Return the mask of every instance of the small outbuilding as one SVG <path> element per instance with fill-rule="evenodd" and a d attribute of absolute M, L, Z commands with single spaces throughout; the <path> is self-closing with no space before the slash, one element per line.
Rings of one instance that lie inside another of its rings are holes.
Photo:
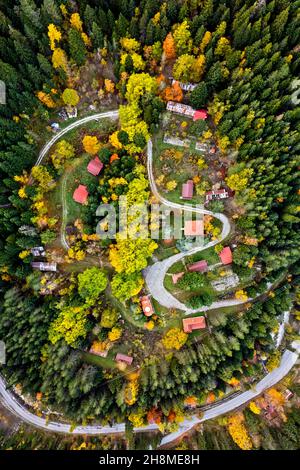
<path fill-rule="evenodd" d="M 206 272 L 208 269 L 208 263 L 206 260 L 202 260 L 188 266 L 188 271 L 191 272 Z"/>
<path fill-rule="evenodd" d="M 85 204 L 87 202 L 88 196 L 89 194 L 87 189 L 86 186 L 82 185 L 79 185 L 76 189 L 73 194 L 73 200 L 81 204 Z"/>
<path fill-rule="evenodd" d="M 192 199 L 193 197 L 194 185 L 193 180 L 188 180 L 187 182 L 182 185 L 182 199 Z"/>
<path fill-rule="evenodd" d="M 219 257 L 223 265 L 227 265 L 232 263 L 233 258 L 231 248 L 227 246 L 226 248 L 225 246 L 219 254 Z"/>
<path fill-rule="evenodd" d="M 144 296 L 140 297 L 141 306 L 144 314 L 145 314 L 146 317 L 149 317 L 153 315 L 154 313 L 154 311 L 152 303 L 149 295 Z"/>
<path fill-rule="evenodd" d="M 124 363 L 128 365 L 131 365 L 133 361 L 133 357 L 131 357 L 127 355 L 119 353 L 118 353 L 115 358 L 116 363 L 117 362 L 121 362 Z"/>
<path fill-rule="evenodd" d="M 100 160 L 98 156 L 97 156 L 92 160 L 90 161 L 87 167 L 88 172 L 93 175 L 96 176 L 98 176 L 101 171 L 103 167 L 103 163 Z"/>
<path fill-rule="evenodd" d="M 184 276 L 185 272 L 181 272 L 173 274 L 172 275 L 172 281 L 174 285 L 177 284 L 178 281 Z"/>
<path fill-rule="evenodd" d="M 41 271 L 49 271 L 56 272 L 57 270 L 57 263 L 52 263 L 36 262 L 32 262 L 31 265 L 33 269 L 37 269 Z"/>

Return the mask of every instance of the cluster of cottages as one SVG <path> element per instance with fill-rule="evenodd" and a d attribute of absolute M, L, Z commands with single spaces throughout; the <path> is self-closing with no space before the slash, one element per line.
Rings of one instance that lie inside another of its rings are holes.
<path fill-rule="evenodd" d="M 56 272 L 57 270 L 57 263 L 53 262 L 52 263 L 48 262 L 40 261 L 33 261 L 31 264 L 32 268 L 40 271 L 47 272 Z M 46 254 L 45 250 L 43 246 L 38 246 L 37 247 L 33 247 L 30 251 L 32 255 L 36 258 L 45 258 Z"/>
<path fill-rule="evenodd" d="M 219 200 L 226 199 L 232 196 L 232 192 L 229 190 L 222 188 L 224 189 L 222 189 L 207 191 L 205 195 L 205 204 L 206 204 L 211 201 L 215 200 Z M 188 180 L 187 182 L 182 185 L 181 199 L 187 200 L 191 200 L 193 198 L 194 194 L 194 184 L 193 180 Z"/>
<path fill-rule="evenodd" d="M 208 263 L 206 260 L 201 260 L 199 261 L 194 263 L 188 266 L 187 268 L 189 272 L 196 272 L 205 273 L 207 272 L 209 268 Z M 219 254 L 219 258 L 222 265 L 226 266 L 231 264 L 233 259 L 231 248 L 227 246 L 223 248 Z M 173 273 L 172 278 L 173 284 L 176 284 L 181 277 L 185 274 L 185 272 L 182 272 L 174 274 Z"/>
<path fill-rule="evenodd" d="M 167 110 L 174 113 L 193 119 L 193 121 L 204 120 L 208 119 L 208 114 L 206 110 L 205 109 L 197 110 L 188 105 L 183 104 L 172 101 L 168 101 L 167 106 Z"/>
<path fill-rule="evenodd" d="M 75 189 L 75 190 L 73 194 L 73 200 L 78 203 L 82 204 L 86 204 L 88 199 L 89 194 L 86 186 L 81 184 Z M 92 160 L 90 161 L 87 167 L 87 171 L 94 176 L 98 176 L 103 168 L 103 164 L 100 160 L 98 156 L 97 156 Z"/>

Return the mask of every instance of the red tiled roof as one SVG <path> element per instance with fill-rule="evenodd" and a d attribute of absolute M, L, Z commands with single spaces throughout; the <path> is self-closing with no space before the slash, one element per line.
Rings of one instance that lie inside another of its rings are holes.
<path fill-rule="evenodd" d="M 186 199 L 190 199 L 194 196 L 193 195 L 194 184 L 192 180 L 188 180 L 187 182 L 183 184 L 182 189 L 182 198 Z"/>
<path fill-rule="evenodd" d="M 142 296 L 140 299 L 142 310 L 143 308 L 143 313 L 148 317 L 152 316 L 154 313 L 154 311 L 152 303 L 149 296 Z"/>
<path fill-rule="evenodd" d="M 79 185 L 76 189 L 73 194 L 73 200 L 81 204 L 84 204 L 87 200 L 89 194 L 85 185 Z"/>
<path fill-rule="evenodd" d="M 202 120 L 203 120 L 207 119 L 208 115 L 207 111 L 204 109 L 200 109 L 202 110 L 196 110 L 193 117 L 193 121 Z"/>
<path fill-rule="evenodd" d="M 119 362 L 123 362 L 127 364 L 131 365 L 133 361 L 133 358 L 129 356 L 119 353 L 118 353 L 115 358 L 116 361 Z"/>
<path fill-rule="evenodd" d="M 202 329 L 206 328 L 206 324 L 205 317 L 203 316 L 198 316 L 200 317 L 196 317 L 184 319 L 183 320 L 182 319 L 184 332 L 189 333 L 190 333 L 194 330 Z"/>
<path fill-rule="evenodd" d="M 193 220 L 191 221 L 187 221 L 185 222 L 184 233 L 185 236 L 199 236 L 204 235 L 204 227 L 203 220 Z"/>
<path fill-rule="evenodd" d="M 98 156 L 97 156 L 92 160 L 90 161 L 87 167 L 88 172 L 95 176 L 99 175 L 99 174 L 103 167 L 103 163 L 100 160 Z"/>
<path fill-rule="evenodd" d="M 230 247 L 224 247 L 220 253 L 219 254 L 220 259 L 221 261 L 224 265 L 231 264 L 232 262 L 232 253 Z"/>
<path fill-rule="evenodd" d="M 204 272 L 207 270 L 208 264 L 206 260 L 202 260 L 188 266 L 188 270 L 191 272 Z"/>

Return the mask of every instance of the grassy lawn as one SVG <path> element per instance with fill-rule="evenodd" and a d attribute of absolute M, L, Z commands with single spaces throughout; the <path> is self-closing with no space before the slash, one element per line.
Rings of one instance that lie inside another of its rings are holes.
<path fill-rule="evenodd" d="M 186 256 L 186 262 L 187 264 L 191 264 L 202 260 L 206 260 L 207 261 L 209 265 L 213 265 L 219 263 L 220 261 L 218 254 L 215 251 L 214 247 L 212 247 L 207 249 L 190 256 Z"/>
<path fill-rule="evenodd" d="M 63 194 L 61 193 L 65 190 L 65 194 L 67 209 L 67 216 L 65 222 L 67 224 L 74 221 L 81 216 L 83 208 L 81 205 L 73 200 L 73 192 L 79 184 L 87 185 L 96 180 L 96 177 L 87 172 L 86 168 L 91 158 L 88 154 L 83 154 L 81 157 L 74 159 L 70 162 L 63 175 L 59 180 L 55 190 L 51 193 L 51 197 L 49 201 L 51 207 L 50 209 L 53 214 L 61 219 L 62 213 L 62 200 Z"/>
<path fill-rule="evenodd" d="M 193 143 L 190 149 L 167 144 L 163 142 L 163 133 L 159 132 L 153 140 L 153 169 L 155 177 L 156 178 L 165 173 L 163 169 L 165 162 L 160 160 L 160 156 L 165 150 L 170 149 L 184 152 L 185 157 L 183 159 L 182 163 L 179 164 L 179 171 L 176 170 L 176 164 L 172 173 L 168 175 L 168 180 L 173 180 L 177 182 L 177 186 L 174 190 L 166 192 L 159 188 L 159 191 L 169 200 L 176 203 L 195 204 L 203 204 L 203 197 L 195 195 L 193 199 L 189 200 L 182 200 L 181 198 L 182 184 L 193 177 L 197 173 L 197 169 L 191 164 L 186 163 L 186 160 L 190 154 L 197 154 L 193 147 L 196 143 Z"/>
<path fill-rule="evenodd" d="M 72 222 L 81 215 L 82 210 L 82 206 L 78 203 L 73 200 L 73 193 L 76 188 L 80 184 L 88 186 L 90 182 L 91 183 L 96 181 L 96 177 L 92 175 L 88 172 L 86 168 L 91 158 L 88 154 L 83 154 L 80 158 L 73 161 L 70 168 L 65 177 L 66 179 L 65 185 L 66 191 L 65 195 L 68 211 L 66 223 Z"/>
<path fill-rule="evenodd" d="M 170 268 L 168 272 L 168 273 L 172 274 L 180 272 L 185 271 L 185 267 L 182 261 L 177 261 L 179 262 L 174 263 Z"/>
<path fill-rule="evenodd" d="M 82 353 L 82 357 L 83 361 L 89 364 L 94 365 L 98 367 L 100 367 L 104 369 L 116 369 L 117 365 L 114 359 L 113 359 L 115 355 L 115 351 L 113 354 L 112 350 L 111 350 L 106 358 L 88 352 L 84 352 Z"/>
<path fill-rule="evenodd" d="M 158 247 L 154 254 L 156 258 L 160 261 L 161 261 L 170 257 L 179 252 L 175 245 L 171 246 L 166 246 L 161 242 Z"/>

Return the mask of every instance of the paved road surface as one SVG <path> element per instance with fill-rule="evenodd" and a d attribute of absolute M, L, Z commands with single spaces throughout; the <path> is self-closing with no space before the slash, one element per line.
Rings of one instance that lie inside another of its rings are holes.
<path fill-rule="evenodd" d="M 256 384 L 255 390 L 250 390 L 241 394 L 218 405 L 213 406 L 210 410 L 205 411 L 201 420 L 195 416 L 190 419 L 185 419 L 177 432 L 169 434 L 162 439 L 161 446 L 168 444 L 177 439 L 198 424 L 204 421 L 211 419 L 229 412 L 237 408 L 258 396 L 266 389 L 270 388 L 287 375 L 298 359 L 298 354 L 289 351 L 285 351 L 282 357 L 280 366 L 274 370 Z M 23 405 L 18 400 L 11 391 L 6 389 L 6 385 L 4 380 L 0 375 L 0 398 L 5 407 L 25 422 L 38 428 L 45 430 L 68 434 L 103 435 L 124 433 L 125 427 L 124 423 L 111 426 L 101 426 L 97 425 L 81 426 L 77 426 L 71 432 L 70 425 L 53 421 L 47 422 L 45 418 L 39 417 L 32 413 Z M 139 428 L 135 428 L 135 432 L 150 431 L 157 430 L 158 426 L 154 424 Z"/>
<path fill-rule="evenodd" d="M 41 164 L 53 145 L 59 140 L 66 134 L 75 128 L 81 126 L 86 123 L 91 121 L 98 120 L 106 118 L 117 119 L 119 115 L 119 110 L 104 112 L 85 117 L 74 122 L 69 125 L 60 131 L 52 137 L 42 149 L 39 154 L 38 158 L 35 164 L 36 167 Z M 62 188 L 61 200 L 62 204 L 62 218 L 60 235 L 61 243 L 64 249 L 68 250 L 70 247 L 67 242 L 65 233 L 67 213 L 67 205 L 65 196 L 66 190 L 66 178 L 64 177 Z"/>
<path fill-rule="evenodd" d="M 221 403 L 213 406 L 208 410 L 204 412 L 203 417 L 200 419 L 195 416 L 189 420 L 185 419 L 177 432 L 169 434 L 162 439 L 161 446 L 169 444 L 191 429 L 197 424 L 229 412 L 253 399 L 264 391 L 277 383 L 291 370 L 298 358 L 298 354 L 290 351 L 284 351 L 280 366 L 265 377 L 257 384 L 255 390 L 250 390 Z M 5 380 L 0 376 L 0 395 L 1 401 L 7 409 L 24 421 L 38 428 L 61 433 L 83 434 L 90 435 L 123 433 L 125 429 L 124 423 L 111 426 L 99 426 L 95 425 L 85 426 L 77 426 L 71 432 L 69 424 L 52 421 L 47 422 L 45 418 L 39 417 L 29 411 L 17 398 L 11 391 L 6 389 Z M 220 239 L 201 247 L 197 247 L 186 253 L 181 253 L 153 265 L 146 273 L 146 281 L 153 296 L 161 303 L 171 304 L 178 308 L 186 311 L 186 307 L 182 304 L 178 306 L 177 300 L 166 291 L 162 290 L 163 282 L 166 272 L 172 264 L 186 256 L 203 250 L 220 242 Z M 152 168 L 152 141 L 148 142 L 148 171 L 150 184 L 153 194 L 164 204 L 172 208 L 212 215 L 220 220 L 223 225 L 221 240 L 225 239 L 230 234 L 230 225 L 226 216 L 222 214 L 216 214 L 201 208 L 183 207 L 179 204 L 171 203 L 159 195 L 155 183 Z M 101 113 L 78 120 L 55 135 L 45 146 L 39 154 L 36 165 L 40 165 L 54 143 L 70 130 L 90 121 L 105 118 L 118 118 L 118 110 L 105 113 Z M 158 426 L 154 424 L 139 428 L 135 428 L 135 432 L 157 430 Z M 299 345 L 297 345 L 299 354 Z"/>

